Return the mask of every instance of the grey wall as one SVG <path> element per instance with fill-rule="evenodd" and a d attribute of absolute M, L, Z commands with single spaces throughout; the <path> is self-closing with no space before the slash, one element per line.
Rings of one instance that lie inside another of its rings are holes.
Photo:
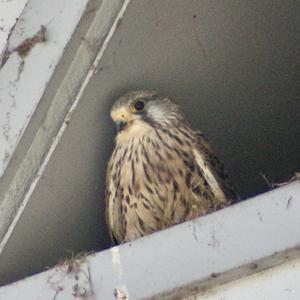
<path fill-rule="evenodd" d="M 260 174 L 264 174 L 273 182 L 289 179 L 293 172 L 300 169 L 299 155 L 300 151 L 300 79 L 299 70 L 300 20 L 299 1 L 286 0 L 220 1 L 215 0 L 189 1 L 172 0 L 136 1 L 131 3 L 104 56 L 98 72 L 91 81 L 63 138 L 53 156 L 0 260 L 0 276 L 2 283 L 31 273 L 53 264 L 61 257 L 77 251 L 104 248 L 108 246 L 104 222 L 103 194 L 106 163 L 113 147 L 114 128 L 109 116 L 110 106 L 116 97 L 132 89 L 149 88 L 158 90 L 165 95 L 171 96 L 181 104 L 194 127 L 202 130 L 215 145 L 229 171 L 238 193 L 244 198 L 266 191 L 266 185 Z"/>

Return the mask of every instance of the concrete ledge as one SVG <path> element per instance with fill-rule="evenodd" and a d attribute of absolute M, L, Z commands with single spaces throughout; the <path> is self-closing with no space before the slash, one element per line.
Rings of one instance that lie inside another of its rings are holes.
<path fill-rule="evenodd" d="M 247 276 L 226 284 L 218 286 L 203 293 L 203 292 L 183 299 L 186 300 L 240 300 L 263 300 L 267 299 L 278 300 L 286 299 L 291 300 L 298 300 L 300 292 L 299 277 L 300 279 L 300 258 L 293 260 L 254 274 Z"/>
<path fill-rule="evenodd" d="M 25 299 L 72 299 L 83 296 L 89 299 L 179 299 L 197 292 L 202 292 L 218 285 L 238 279 L 299 257 L 300 237 L 299 231 L 300 225 L 299 211 L 300 207 L 300 182 L 296 181 L 286 186 L 269 192 L 201 218 L 181 224 L 138 240 L 86 257 L 75 258 L 73 262 L 68 262 L 61 266 L 16 283 L 0 288 L 0 298 L 10 300 Z"/>

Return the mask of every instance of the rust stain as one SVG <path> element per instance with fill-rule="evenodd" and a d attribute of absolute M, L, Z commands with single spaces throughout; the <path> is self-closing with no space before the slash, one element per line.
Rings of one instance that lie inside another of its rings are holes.
<path fill-rule="evenodd" d="M 39 30 L 31 37 L 24 40 L 16 47 L 12 50 L 8 50 L 9 46 L 9 39 L 15 26 L 12 27 L 8 36 L 6 46 L 1 58 L 0 65 L 0 69 L 3 67 L 9 58 L 11 53 L 16 52 L 17 52 L 20 57 L 22 58 L 26 57 L 32 48 L 38 43 L 42 43 L 46 41 L 46 27 L 43 25 L 41 25 Z"/>
<path fill-rule="evenodd" d="M 23 58 L 28 55 L 28 54 L 33 47 L 38 43 L 42 43 L 46 41 L 46 27 L 43 25 L 41 25 L 40 29 L 36 33 L 35 35 L 30 38 L 26 38 L 21 44 L 14 49 L 19 55 L 19 56 Z"/>

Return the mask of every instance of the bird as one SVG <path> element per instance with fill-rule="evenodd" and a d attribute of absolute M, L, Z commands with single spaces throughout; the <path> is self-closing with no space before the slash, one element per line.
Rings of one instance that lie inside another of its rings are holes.
<path fill-rule="evenodd" d="M 105 200 L 105 211 L 107 225 L 111 241 L 114 245 L 128 242 L 169 227 L 221 209 L 233 203 L 235 198 L 235 194 L 225 169 L 212 146 L 202 132 L 192 128 L 180 106 L 172 99 L 151 90 L 138 90 L 129 92 L 117 99 L 111 107 L 110 115 L 116 127 L 115 147 L 107 166 Z"/>

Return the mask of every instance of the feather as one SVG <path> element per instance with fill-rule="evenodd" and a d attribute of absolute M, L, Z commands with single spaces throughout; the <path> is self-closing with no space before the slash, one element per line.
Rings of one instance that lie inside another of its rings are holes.
<path fill-rule="evenodd" d="M 230 184 L 227 174 L 222 164 L 216 155 L 214 150 L 202 133 L 193 130 L 186 120 L 179 106 L 171 100 L 151 91 L 136 91 L 125 95 L 115 102 L 112 108 L 111 115 L 116 123 L 120 117 L 127 127 L 116 136 L 116 147 L 108 164 L 106 184 L 106 219 L 112 241 L 120 243 L 133 240 L 151 233 L 214 211 L 231 204 L 235 196 Z M 143 101 L 145 109 L 136 113 L 129 108 L 138 100 Z"/>

